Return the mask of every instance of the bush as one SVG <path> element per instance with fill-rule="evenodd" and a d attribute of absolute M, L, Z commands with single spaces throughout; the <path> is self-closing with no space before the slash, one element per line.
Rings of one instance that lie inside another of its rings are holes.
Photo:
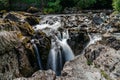
<path fill-rule="evenodd" d="M 9 0 L 0 0 L 0 10 L 5 9 L 7 9 L 9 6 Z"/>
<path fill-rule="evenodd" d="M 114 10 L 115 10 L 119 12 L 120 12 L 120 0 L 113 0 L 113 5 L 112 3 Z"/>
<path fill-rule="evenodd" d="M 77 5 L 75 6 L 82 9 L 85 8 L 86 8 L 92 5 L 97 1 L 95 0 L 73 0 L 76 2 L 73 2 Z"/>
<path fill-rule="evenodd" d="M 60 12 L 62 8 L 60 4 L 60 0 L 55 0 L 57 1 L 49 1 L 46 8 L 44 9 L 44 13 L 49 13 Z"/>

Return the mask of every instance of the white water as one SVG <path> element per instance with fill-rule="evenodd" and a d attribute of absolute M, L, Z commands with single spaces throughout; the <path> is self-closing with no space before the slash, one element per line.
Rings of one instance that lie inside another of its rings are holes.
<path fill-rule="evenodd" d="M 44 69 L 42 67 L 41 60 L 40 56 L 39 51 L 36 44 L 34 42 L 33 45 L 37 59 L 38 63 L 39 69 Z"/>
<path fill-rule="evenodd" d="M 40 30 L 39 29 L 46 33 L 48 36 L 52 36 L 51 43 L 51 48 L 49 53 L 47 67 L 49 69 L 53 69 L 51 70 L 55 71 L 56 75 L 60 75 L 61 73 L 61 71 L 65 62 L 70 60 L 74 59 L 74 55 L 70 47 L 67 43 L 67 40 L 71 38 L 69 38 L 69 34 L 68 30 L 64 30 L 63 32 L 58 31 L 57 29 L 60 27 L 62 27 L 60 17 L 53 17 L 47 16 L 49 17 L 44 17 L 42 21 L 39 25 L 36 25 L 34 29 L 36 30 Z"/>
<path fill-rule="evenodd" d="M 96 33 L 88 33 L 88 35 L 90 39 L 90 41 L 87 45 L 87 47 L 92 44 L 94 44 L 98 41 L 102 40 L 102 36 L 100 34 Z"/>

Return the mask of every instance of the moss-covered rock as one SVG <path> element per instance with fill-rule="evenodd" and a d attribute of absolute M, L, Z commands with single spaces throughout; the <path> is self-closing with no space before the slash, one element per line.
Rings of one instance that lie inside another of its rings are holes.
<path fill-rule="evenodd" d="M 33 27 L 28 24 L 30 23 L 24 22 L 25 23 L 19 22 L 17 25 L 23 35 L 28 36 L 26 35 L 30 36 L 34 34 L 34 30 L 31 28 Z"/>
<path fill-rule="evenodd" d="M 39 24 L 40 19 L 34 16 L 29 16 L 27 17 L 26 17 L 25 21 L 27 21 L 30 25 L 34 25 Z"/>
<path fill-rule="evenodd" d="M 35 7 L 30 7 L 27 11 L 27 12 L 32 13 L 33 13 L 40 12 L 38 11 L 40 10 Z"/>

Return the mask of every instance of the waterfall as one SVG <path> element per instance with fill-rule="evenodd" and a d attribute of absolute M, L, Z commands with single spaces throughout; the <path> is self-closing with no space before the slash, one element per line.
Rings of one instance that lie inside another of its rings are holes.
<path fill-rule="evenodd" d="M 60 75 L 62 73 L 60 72 L 62 69 L 62 57 L 61 53 L 60 48 L 61 47 L 57 46 L 57 43 L 53 41 L 51 41 L 51 49 L 49 53 L 48 60 L 47 68 L 49 69 L 53 69 L 51 70 L 55 71 L 56 75 Z"/>
<path fill-rule="evenodd" d="M 49 17 L 44 18 L 39 25 L 37 25 L 33 28 L 36 30 L 40 29 L 44 32 L 45 32 L 47 36 L 51 36 L 51 48 L 49 52 L 47 65 L 47 69 L 53 69 L 51 70 L 55 71 L 55 72 L 58 77 L 61 73 L 61 71 L 65 62 L 70 60 L 74 59 L 74 55 L 73 52 L 67 42 L 68 39 L 70 39 L 69 36 L 69 32 L 66 28 L 63 32 L 63 29 L 62 31 L 58 31 L 59 28 L 62 27 L 61 21 L 60 17 L 51 17 L 47 16 Z"/>
<path fill-rule="evenodd" d="M 73 52 L 70 47 L 67 43 L 68 38 L 69 40 L 69 35 L 68 30 L 64 30 L 66 31 L 62 32 L 62 38 L 61 40 L 60 32 L 59 34 L 58 32 L 59 36 L 54 36 L 54 40 L 52 40 L 51 48 L 48 59 L 48 69 L 51 69 L 56 72 L 56 75 L 60 75 L 61 73 L 62 68 L 65 62 L 70 60 L 74 59 L 74 55 Z"/>
<path fill-rule="evenodd" d="M 88 33 L 88 35 L 90 39 L 89 43 L 87 45 L 84 49 L 86 49 L 89 45 L 94 44 L 98 41 L 102 40 L 102 36 L 100 34 L 96 33 Z"/>
<path fill-rule="evenodd" d="M 35 52 L 35 56 L 36 55 L 39 68 L 40 69 L 44 69 L 42 67 L 41 60 L 39 52 L 37 45 L 33 42 L 32 41 L 33 45 L 33 48 Z"/>

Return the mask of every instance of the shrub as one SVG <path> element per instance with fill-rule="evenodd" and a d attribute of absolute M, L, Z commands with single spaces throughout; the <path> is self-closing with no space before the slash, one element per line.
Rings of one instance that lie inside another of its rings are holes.
<path fill-rule="evenodd" d="M 5 9 L 9 7 L 9 0 L 0 0 L 0 10 Z"/>
<path fill-rule="evenodd" d="M 86 8 L 92 5 L 97 1 L 95 0 L 74 0 L 76 5 L 76 7 L 81 8 L 81 9 Z"/>
<path fill-rule="evenodd" d="M 55 0 L 57 1 L 49 1 L 46 8 L 44 9 L 44 13 L 49 13 L 60 12 L 62 8 L 60 4 L 60 0 Z"/>
<path fill-rule="evenodd" d="M 120 0 L 113 0 L 113 5 L 112 3 L 114 10 L 115 10 L 119 12 L 120 12 Z"/>

